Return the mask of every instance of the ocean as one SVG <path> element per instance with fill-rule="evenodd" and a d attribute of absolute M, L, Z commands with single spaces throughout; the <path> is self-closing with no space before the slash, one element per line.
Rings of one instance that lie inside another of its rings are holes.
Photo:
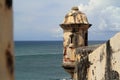
<path fill-rule="evenodd" d="M 62 43 L 63 45 L 62 41 L 15 41 L 15 80 L 70 80 L 70 75 L 66 72 L 64 70 L 61 66 L 62 62 L 62 58 L 63 54 L 62 55 L 63 50 Z M 96 44 L 104 43 L 106 41 L 89 41 L 89 45 Z"/>

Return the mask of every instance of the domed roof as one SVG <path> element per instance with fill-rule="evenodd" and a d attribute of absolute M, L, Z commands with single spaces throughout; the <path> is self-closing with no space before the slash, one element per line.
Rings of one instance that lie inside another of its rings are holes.
<path fill-rule="evenodd" d="M 67 14 L 66 15 L 64 19 L 63 24 L 76 24 L 74 23 L 79 24 L 89 24 L 87 18 L 85 14 L 80 11 L 79 11 L 78 7 L 73 7 L 69 13 Z"/>

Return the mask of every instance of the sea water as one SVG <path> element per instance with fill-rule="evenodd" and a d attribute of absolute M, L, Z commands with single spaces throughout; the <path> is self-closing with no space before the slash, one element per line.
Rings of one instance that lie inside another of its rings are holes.
<path fill-rule="evenodd" d="M 15 80 L 70 80 L 70 75 L 66 72 L 64 70 L 61 66 L 62 62 L 62 58 L 63 54 L 62 55 L 63 49 L 62 41 L 16 41 L 15 44 Z M 103 41 L 89 41 L 89 45 L 95 44 L 99 44 L 105 42 Z"/>

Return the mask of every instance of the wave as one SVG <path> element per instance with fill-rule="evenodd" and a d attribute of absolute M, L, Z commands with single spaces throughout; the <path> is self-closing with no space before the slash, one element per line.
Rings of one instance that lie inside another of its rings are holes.
<path fill-rule="evenodd" d="M 50 79 L 53 80 L 74 80 L 70 78 L 62 78 L 60 79 Z"/>
<path fill-rule="evenodd" d="M 19 57 L 26 56 L 43 56 L 46 55 L 44 56 L 49 55 L 63 55 L 59 53 L 60 54 L 56 53 L 48 53 L 46 54 L 27 54 L 15 55 L 15 57 Z"/>
<path fill-rule="evenodd" d="M 50 78 L 50 80 L 74 80 L 69 77 L 65 77 L 63 78 Z"/>
<path fill-rule="evenodd" d="M 62 79 L 58 79 L 61 80 L 74 80 L 70 78 L 64 78 Z"/>

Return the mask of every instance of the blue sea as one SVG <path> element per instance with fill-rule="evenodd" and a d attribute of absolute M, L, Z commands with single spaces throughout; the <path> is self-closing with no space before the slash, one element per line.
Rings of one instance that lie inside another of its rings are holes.
<path fill-rule="evenodd" d="M 70 79 L 70 75 L 66 72 L 64 70 L 61 66 L 62 62 L 62 58 L 63 54 L 62 55 L 63 50 L 62 43 L 63 45 L 62 41 L 15 41 L 15 80 L 68 80 Z M 96 44 L 104 43 L 106 41 L 89 41 L 89 45 Z"/>

